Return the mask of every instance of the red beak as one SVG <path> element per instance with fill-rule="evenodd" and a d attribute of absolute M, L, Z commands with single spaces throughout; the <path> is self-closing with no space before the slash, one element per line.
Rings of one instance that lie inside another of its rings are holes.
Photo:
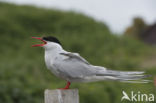
<path fill-rule="evenodd" d="M 31 37 L 35 39 L 41 40 L 44 44 L 40 44 L 32 45 L 32 47 L 44 46 L 44 45 L 48 43 L 41 38 L 37 37 Z"/>

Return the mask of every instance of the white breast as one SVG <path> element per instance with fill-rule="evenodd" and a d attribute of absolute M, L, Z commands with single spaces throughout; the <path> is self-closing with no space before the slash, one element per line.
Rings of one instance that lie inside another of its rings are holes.
<path fill-rule="evenodd" d="M 61 61 L 63 59 L 68 58 L 59 54 L 62 52 L 66 52 L 62 50 L 62 51 L 55 50 L 57 51 L 53 50 L 52 51 L 48 50 L 50 51 L 45 51 L 45 63 L 48 69 L 58 77 L 60 77 L 60 74 L 58 69 L 60 69 L 56 67 L 55 64 L 56 61 Z"/>

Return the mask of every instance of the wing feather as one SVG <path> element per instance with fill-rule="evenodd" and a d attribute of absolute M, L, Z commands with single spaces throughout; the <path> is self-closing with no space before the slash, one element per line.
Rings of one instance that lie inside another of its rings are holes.
<path fill-rule="evenodd" d="M 59 72 L 63 74 L 61 75 L 65 75 L 66 77 L 75 78 L 82 78 L 86 76 L 91 76 L 95 74 L 95 70 L 92 69 L 92 65 L 91 65 L 82 57 L 77 54 L 68 52 L 66 53 L 60 53 L 60 56 L 65 56 L 69 57 L 61 60 L 59 60 L 55 61 L 55 67 L 57 67 Z"/>
<path fill-rule="evenodd" d="M 67 52 L 69 53 L 59 53 L 62 55 L 70 57 L 67 59 L 77 59 L 81 61 L 82 62 L 86 63 L 87 64 L 91 64 L 89 62 L 82 57 L 77 53 L 73 53 Z"/>

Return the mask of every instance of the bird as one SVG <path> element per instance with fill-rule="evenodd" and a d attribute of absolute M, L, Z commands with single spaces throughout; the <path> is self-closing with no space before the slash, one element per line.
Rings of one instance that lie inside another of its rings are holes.
<path fill-rule="evenodd" d="M 123 71 L 111 70 L 104 67 L 100 66 L 93 65 L 90 63 L 85 59 L 78 53 L 75 53 L 69 52 L 63 49 L 61 42 L 55 37 L 53 36 L 45 36 L 43 37 L 33 37 L 31 38 L 37 39 L 43 42 L 44 43 L 40 44 L 32 45 L 32 47 L 43 47 L 45 51 L 44 57 L 47 68 L 56 76 L 67 81 L 67 83 L 65 87 L 60 89 L 69 89 L 71 83 L 76 82 L 93 82 L 106 80 L 110 80 L 123 82 L 136 83 L 147 83 L 150 81 L 143 79 L 149 77 L 147 74 L 146 76 L 144 71 Z"/>
<path fill-rule="evenodd" d="M 125 99 L 131 101 L 131 100 L 125 91 L 121 92 L 123 93 L 123 98 L 122 96 L 121 101 Z"/>

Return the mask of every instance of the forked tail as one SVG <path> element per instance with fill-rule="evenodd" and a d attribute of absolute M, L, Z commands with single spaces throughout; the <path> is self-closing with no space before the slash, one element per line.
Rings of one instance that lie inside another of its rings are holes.
<path fill-rule="evenodd" d="M 129 71 L 128 72 L 122 71 L 109 70 L 105 70 L 103 71 L 99 71 L 96 75 L 97 77 L 102 79 L 102 78 L 106 80 L 117 80 L 122 82 L 135 83 L 145 83 L 152 82 L 149 80 L 147 80 L 144 78 L 151 77 L 151 75 L 145 75 L 145 72 L 135 71 L 131 71 L 133 72 Z"/>

